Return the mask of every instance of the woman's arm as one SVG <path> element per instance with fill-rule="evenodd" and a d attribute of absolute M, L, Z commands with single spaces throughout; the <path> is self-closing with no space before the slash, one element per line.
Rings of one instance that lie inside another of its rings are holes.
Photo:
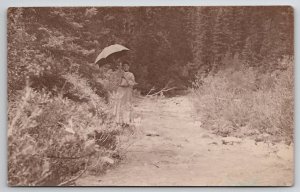
<path fill-rule="evenodd" d="M 127 75 L 127 79 L 125 76 L 125 78 L 127 81 L 129 85 L 130 86 L 134 86 L 136 84 L 134 75 L 132 74 L 134 73 L 128 73 Z"/>

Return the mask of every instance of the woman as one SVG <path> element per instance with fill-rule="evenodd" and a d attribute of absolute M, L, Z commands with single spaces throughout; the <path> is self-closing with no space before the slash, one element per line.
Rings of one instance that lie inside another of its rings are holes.
<path fill-rule="evenodd" d="M 130 69 L 128 62 L 124 62 L 121 67 L 120 72 L 120 78 L 119 85 L 117 89 L 117 94 L 116 102 L 114 108 L 114 113 L 116 122 L 122 124 L 129 124 L 133 121 L 132 112 L 132 98 L 133 86 L 136 84 L 135 79 L 133 73 L 129 72 L 129 67 Z"/>

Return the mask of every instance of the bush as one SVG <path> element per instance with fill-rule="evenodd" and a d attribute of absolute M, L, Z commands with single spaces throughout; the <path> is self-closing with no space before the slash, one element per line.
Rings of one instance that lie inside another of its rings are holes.
<path fill-rule="evenodd" d="M 103 172 L 108 166 L 107 159 L 114 158 L 119 149 L 119 145 L 117 137 L 121 134 L 120 127 L 116 126 L 112 120 L 109 111 L 110 107 L 88 86 L 88 82 L 84 79 L 74 74 L 64 76 L 72 86 L 73 93 L 86 98 L 88 102 L 76 102 L 62 97 L 61 95 L 55 96 L 44 91 L 37 91 L 27 87 L 17 94 L 16 98 L 10 100 L 9 105 L 8 118 L 9 122 L 8 137 L 8 149 L 9 153 L 8 162 L 8 185 L 66 185 L 73 179 L 98 163 L 97 172 Z M 106 157 L 106 160 L 95 161 L 95 157 Z"/>
<path fill-rule="evenodd" d="M 293 63 L 293 59 L 286 58 L 280 61 L 281 68 L 274 71 L 262 74 L 257 69 L 242 67 L 238 70 L 231 68 L 217 72 L 216 74 L 211 74 L 206 77 L 198 77 L 194 84 L 193 97 L 195 108 L 199 114 L 204 126 L 223 136 L 234 135 L 232 136 L 254 135 L 258 136 L 264 133 L 274 139 L 279 137 L 281 140 L 290 141 L 293 139 L 294 106 Z"/>

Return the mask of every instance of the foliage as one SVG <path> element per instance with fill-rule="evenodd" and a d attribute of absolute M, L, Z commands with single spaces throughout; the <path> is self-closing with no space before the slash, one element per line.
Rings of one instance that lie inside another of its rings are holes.
<path fill-rule="evenodd" d="M 175 88 L 187 89 L 195 80 L 196 108 L 200 109 L 201 117 L 206 124 L 213 127 L 222 134 L 229 134 L 218 128 L 223 127 L 236 130 L 242 127 L 250 126 L 250 130 L 287 135 L 291 135 L 293 118 L 292 72 L 291 61 L 281 59 L 293 56 L 293 11 L 291 7 L 277 7 L 107 7 L 97 8 L 93 7 L 83 8 L 8 8 L 8 89 L 9 109 L 8 113 L 9 125 L 8 141 L 9 149 L 9 185 L 50 185 L 67 184 L 70 179 L 88 169 L 98 173 L 112 164 L 112 158 L 119 159 L 118 153 L 124 152 L 119 147 L 125 143 L 119 139 L 124 133 L 112 121 L 110 110 L 118 75 L 116 71 L 104 67 L 99 68 L 94 63 L 96 57 L 104 47 L 116 43 L 122 44 L 130 49 L 130 53 L 120 59 L 128 60 L 138 83 L 136 94 L 158 93 L 161 89 Z"/>
<path fill-rule="evenodd" d="M 107 166 L 106 161 L 94 161 L 95 156 L 108 157 L 118 152 L 119 146 L 117 139 L 118 135 L 121 134 L 120 127 L 116 126 L 111 120 L 109 112 L 109 108 L 100 97 L 95 94 L 87 84 L 85 80 L 73 74 L 65 78 L 75 86 L 73 88 L 75 93 L 87 98 L 87 102 L 80 103 L 58 96 L 53 97 L 50 93 L 36 91 L 28 86 L 17 95 L 19 96 L 9 103 L 9 110 L 8 114 L 9 118 L 8 145 L 9 156 L 8 161 L 8 181 L 10 185 L 59 185 L 71 179 L 85 170 L 95 166 L 96 163 L 103 165 L 97 168 L 97 172 L 102 172 Z M 107 136 L 100 138 L 96 135 L 104 134 Z"/>
<path fill-rule="evenodd" d="M 276 61 L 285 55 L 293 56 L 293 12 L 292 7 L 282 7 L 130 7 L 74 8 L 10 8 L 8 13 L 9 83 L 9 89 L 10 93 L 23 88 L 25 76 L 35 77 L 35 84 L 39 84 L 39 87 L 48 87 L 51 92 L 53 87 L 62 88 L 64 80 L 60 77 L 69 72 L 78 72 L 93 83 L 97 78 L 101 78 L 99 69 L 93 63 L 97 55 L 106 46 L 116 43 L 122 44 L 132 49 L 123 59 L 129 60 L 132 64 L 131 69 L 134 73 L 138 83 L 137 88 L 146 94 L 153 86 L 157 90 L 162 89 L 168 82 L 170 87 L 176 86 L 181 87 L 188 87 L 199 69 L 206 74 L 226 67 L 225 58 L 240 57 L 246 64 L 266 70 L 277 70 Z M 58 81 L 48 84 L 41 80 L 49 74 L 56 74 Z"/>
<path fill-rule="evenodd" d="M 199 114 L 204 127 L 211 129 L 216 133 L 225 136 L 231 135 L 240 137 L 244 135 L 260 137 L 263 134 L 267 134 L 271 139 L 280 138 L 280 140 L 293 141 L 294 112 L 293 73 L 293 60 L 286 57 L 277 64 L 285 68 L 284 70 L 277 70 L 271 73 L 267 73 L 263 74 L 255 69 L 246 67 L 237 70 L 233 68 L 218 72 L 214 75 L 210 75 L 206 77 L 199 77 L 195 83 L 194 96 L 195 107 Z"/>
<path fill-rule="evenodd" d="M 283 59 L 284 56 L 293 56 L 293 9 L 290 7 L 246 7 L 198 7 L 196 13 L 191 17 L 194 21 L 193 30 L 190 31 L 193 38 L 193 60 L 189 65 L 190 74 L 196 74 L 199 70 L 206 74 L 210 72 L 216 72 L 225 68 L 230 67 L 231 63 L 227 61 L 237 57 L 242 61 L 238 65 L 244 64 L 249 67 L 257 68 L 263 71 L 273 71 L 278 69 L 278 59 Z"/>

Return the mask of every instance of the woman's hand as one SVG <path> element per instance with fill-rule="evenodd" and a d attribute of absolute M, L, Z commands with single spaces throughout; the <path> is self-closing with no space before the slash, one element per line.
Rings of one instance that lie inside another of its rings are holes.
<path fill-rule="evenodd" d="M 125 87 L 129 86 L 128 81 L 124 76 L 121 78 L 121 82 L 120 85 L 121 87 Z"/>
<path fill-rule="evenodd" d="M 125 78 L 125 71 L 122 70 L 121 73 L 121 78 Z"/>

